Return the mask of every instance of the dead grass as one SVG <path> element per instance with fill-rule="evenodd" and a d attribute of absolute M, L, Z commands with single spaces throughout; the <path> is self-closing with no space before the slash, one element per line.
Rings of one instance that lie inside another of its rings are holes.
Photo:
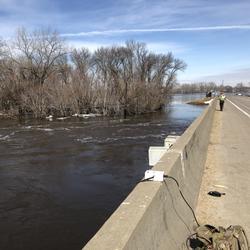
<path fill-rule="evenodd" d="M 206 96 L 205 98 L 201 99 L 194 100 L 189 102 L 187 102 L 187 104 L 198 105 L 208 105 L 208 103 L 204 103 L 211 100 L 212 99 L 214 98 L 211 97 L 207 98 Z"/>

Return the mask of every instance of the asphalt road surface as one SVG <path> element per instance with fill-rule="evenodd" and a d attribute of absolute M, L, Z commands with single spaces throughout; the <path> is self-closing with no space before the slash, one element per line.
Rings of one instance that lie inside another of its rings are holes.
<path fill-rule="evenodd" d="M 224 111 L 219 111 L 219 105 L 217 105 L 213 123 L 205 168 L 199 200 L 196 213 L 201 224 L 211 224 L 211 225 L 227 227 L 231 225 L 242 225 L 245 229 L 249 240 L 250 238 L 250 150 L 250 97 L 236 96 L 229 96 L 225 103 Z M 210 191 L 214 191 L 225 192 L 226 194 L 220 197 L 213 197 L 206 194 Z"/>

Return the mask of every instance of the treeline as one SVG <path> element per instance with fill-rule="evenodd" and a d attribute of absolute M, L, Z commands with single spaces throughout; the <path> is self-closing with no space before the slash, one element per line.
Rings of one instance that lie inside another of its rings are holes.
<path fill-rule="evenodd" d="M 250 84 L 248 84 L 248 87 L 246 84 L 240 83 L 236 84 L 234 87 L 229 85 L 219 84 L 217 84 L 213 82 L 200 82 L 202 83 L 197 83 L 179 84 L 175 84 L 174 88 L 173 89 L 173 93 L 183 94 L 194 93 L 204 93 L 212 91 L 220 92 L 221 91 L 229 93 L 244 93 L 250 91 Z"/>
<path fill-rule="evenodd" d="M 104 115 L 130 115 L 143 113 L 161 109 L 166 102 L 166 98 L 176 81 L 177 71 L 184 70 L 186 66 L 184 62 L 174 57 L 172 53 L 164 54 L 156 54 L 148 51 L 145 44 L 129 40 L 124 46 L 101 47 L 91 54 L 87 48 L 75 49 L 69 49 L 63 39 L 55 32 L 41 30 L 29 33 L 24 29 L 20 29 L 17 33 L 15 40 L 11 42 L 0 41 L 0 111 L 14 115 L 31 114 L 37 117 L 44 117 L 48 115 L 67 116 L 76 113 L 100 113 Z"/>
<path fill-rule="evenodd" d="M 186 94 L 193 93 L 205 93 L 213 90 L 214 91 L 218 91 L 222 89 L 224 89 L 224 85 L 217 85 L 213 82 L 207 82 L 209 83 L 203 82 L 198 83 L 176 84 L 174 89 L 173 92 L 176 93 Z"/>

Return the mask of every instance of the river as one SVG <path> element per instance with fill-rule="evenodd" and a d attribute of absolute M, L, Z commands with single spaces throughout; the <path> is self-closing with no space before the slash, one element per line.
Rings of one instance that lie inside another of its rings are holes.
<path fill-rule="evenodd" d="M 83 118 L 72 118 L 65 120 L 42 121 L 38 120 L 0 120 L 0 249 L 9 250 L 43 250 L 65 250 L 78 250 L 82 248 L 114 211 L 142 177 L 148 166 L 148 146 L 153 145 L 163 145 L 164 138 L 170 134 L 181 135 L 194 119 L 200 114 L 204 107 L 188 105 L 184 102 L 200 97 L 192 95 L 175 95 L 165 111 L 122 120 L 111 118 L 96 117 L 87 119 Z"/>

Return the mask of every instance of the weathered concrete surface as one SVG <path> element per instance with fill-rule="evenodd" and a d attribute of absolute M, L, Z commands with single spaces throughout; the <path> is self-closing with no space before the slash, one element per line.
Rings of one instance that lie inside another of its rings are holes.
<path fill-rule="evenodd" d="M 182 199 L 175 183 L 170 179 L 166 179 L 164 183 L 150 182 L 139 183 L 126 199 L 92 239 L 84 248 L 92 250 L 113 250 L 124 249 L 128 250 L 139 249 L 145 250 L 164 249 L 183 249 L 186 238 L 192 231 L 193 221 L 193 216 L 189 209 Z M 213 102 L 203 113 L 200 117 L 195 120 L 192 124 L 170 149 L 153 168 L 155 170 L 162 170 L 167 174 L 174 177 L 178 180 L 180 187 L 191 206 L 195 209 L 198 197 L 205 163 L 210 131 L 215 107 Z"/>
<path fill-rule="evenodd" d="M 208 150 L 208 154 L 202 184 L 197 210 L 197 215 L 200 222 L 208 224 L 219 225 L 226 227 L 230 225 L 242 225 L 245 229 L 248 237 L 250 240 L 250 118 L 238 109 L 227 100 L 223 112 L 217 111 L 215 113 Z M 241 109 L 250 115 L 250 98 L 246 97 L 229 97 L 229 99 Z M 210 190 L 215 190 L 226 193 L 226 195 L 218 198 L 207 195 Z M 219 110 L 219 105 L 216 109 Z"/>
<path fill-rule="evenodd" d="M 179 137 L 180 136 L 176 136 L 170 135 L 166 137 L 164 141 L 164 146 L 150 146 L 148 152 L 149 166 L 154 166 L 169 149 L 176 141 Z"/>

